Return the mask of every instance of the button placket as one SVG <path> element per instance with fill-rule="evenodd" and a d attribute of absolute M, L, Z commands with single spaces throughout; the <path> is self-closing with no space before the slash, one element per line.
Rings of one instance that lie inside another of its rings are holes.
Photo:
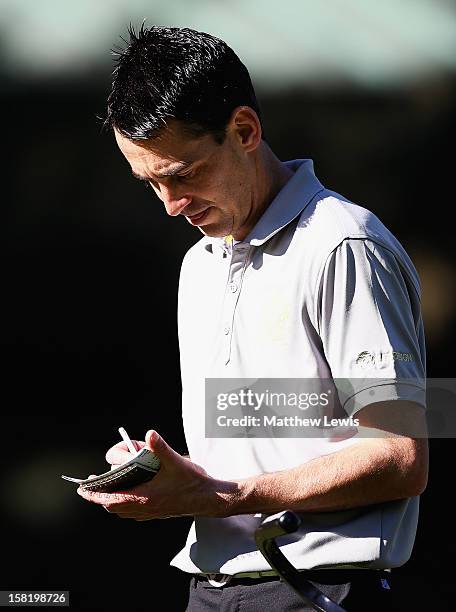
<path fill-rule="evenodd" d="M 240 293 L 244 273 L 246 266 L 249 250 L 249 245 L 235 245 L 233 249 L 228 276 L 223 309 L 222 325 L 223 341 L 223 352 L 225 365 L 229 363 L 231 352 L 232 335 L 235 312 Z"/>

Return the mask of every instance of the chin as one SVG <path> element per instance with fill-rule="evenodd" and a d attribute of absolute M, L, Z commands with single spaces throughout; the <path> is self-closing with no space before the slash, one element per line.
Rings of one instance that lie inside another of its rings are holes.
<path fill-rule="evenodd" d="M 198 229 L 205 235 L 209 237 L 214 237 L 212 238 L 218 237 L 222 238 L 229 234 L 229 230 L 225 231 L 222 230 L 218 228 L 214 228 L 209 226 L 199 226 Z"/>
<path fill-rule="evenodd" d="M 209 237 L 214 238 L 218 237 L 223 238 L 231 233 L 231 224 L 228 226 L 223 224 L 217 223 L 209 223 L 202 226 L 198 226 L 198 229 L 205 235 Z"/>

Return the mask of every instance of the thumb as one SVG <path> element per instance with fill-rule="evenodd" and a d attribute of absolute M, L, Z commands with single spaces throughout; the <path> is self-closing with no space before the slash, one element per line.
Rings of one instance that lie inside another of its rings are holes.
<path fill-rule="evenodd" d="M 168 461 L 174 461 L 180 457 L 180 455 L 174 451 L 158 433 L 154 430 L 150 430 L 146 432 L 145 441 L 145 446 L 154 453 L 154 454 L 158 456 L 162 463 L 166 463 Z"/>

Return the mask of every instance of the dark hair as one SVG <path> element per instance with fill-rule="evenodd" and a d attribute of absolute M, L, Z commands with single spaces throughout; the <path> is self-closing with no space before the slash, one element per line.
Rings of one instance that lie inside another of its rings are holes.
<path fill-rule="evenodd" d="M 131 26 L 129 30 L 130 40 L 125 49 L 119 52 L 114 72 L 105 125 L 114 128 L 129 139 L 142 140 L 153 138 L 172 120 L 180 121 L 193 136 L 211 132 L 219 143 L 223 143 L 226 128 L 233 110 L 239 106 L 249 106 L 257 113 L 261 121 L 260 111 L 248 70 L 229 46 L 223 41 L 211 35 L 186 28 L 151 27 L 147 29 L 143 24 L 137 34 Z"/>

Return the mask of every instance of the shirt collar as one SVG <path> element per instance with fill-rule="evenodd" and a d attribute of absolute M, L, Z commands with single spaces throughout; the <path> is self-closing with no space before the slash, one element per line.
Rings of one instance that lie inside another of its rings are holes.
<path fill-rule="evenodd" d="M 266 209 L 252 230 L 242 242 L 243 244 L 247 243 L 253 246 L 261 246 L 300 214 L 319 191 L 324 190 L 323 186 L 314 174 L 313 163 L 311 159 L 300 159 L 285 162 L 286 166 L 295 172 L 289 180 Z M 226 248 L 224 238 L 207 237 L 205 248 L 213 252 Z"/>

